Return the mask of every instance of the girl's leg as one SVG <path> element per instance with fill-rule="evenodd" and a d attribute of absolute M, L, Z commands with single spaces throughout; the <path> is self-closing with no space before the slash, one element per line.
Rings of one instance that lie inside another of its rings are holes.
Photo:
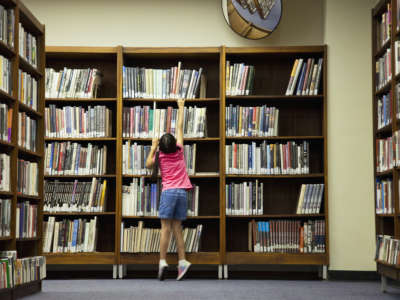
<path fill-rule="evenodd" d="M 185 260 L 185 250 L 183 238 L 181 223 L 181 220 L 177 220 L 175 219 L 173 220 L 172 221 L 172 228 L 175 239 L 177 244 L 178 254 L 179 260 Z"/>
<path fill-rule="evenodd" d="M 164 260 L 166 259 L 166 255 L 170 239 L 171 232 L 171 228 L 172 220 L 170 219 L 161 219 L 161 232 L 160 251 L 160 260 Z"/>

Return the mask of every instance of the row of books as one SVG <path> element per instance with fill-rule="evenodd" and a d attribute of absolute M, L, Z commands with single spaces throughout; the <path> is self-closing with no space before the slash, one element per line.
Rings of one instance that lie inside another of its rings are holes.
<path fill-rule="evenodd" d="M 391 177 L 386 179 L 377 179 L 376 182 L 376 213 L 379 214 L 393 214 L 395 211 L 393 192 L 393 185 Z"/>
<path fill-rule="evenodd" d="M 396 118 L 399 119 L 400 119 L 400 83 L 397 83 L 395 87 L 395 93 L 396 109 Z M 391 91 L 390 92 L 391 94 Z"/>
<path fill-rule="evenodd" d="M 19 116 L 18 121 L 18 144 L 19 146 L 31 151 L 36 152 L 37 148 L 36 145 L 37 125 L 37 121 L 34 119 L 30 117 L 24 112 L 19 112 L 18 115 Z"/>
<path fill-rule="evenodd" d="M 33 35 L 25 30 L 25 29 L 21 23 L 19 23 L 19 55 L 28 61 L 32 66 L 37 67 L 38 65 L 38 57 L 37 38 Z"/>
<path fill-rule="evenodd" d="M 8 154 L 4 153 L 0 153 L 0 191 L 4 191 L 6 192 L 10 191 L 10 157 Z"/>
<path fill-rule="evenodd" d="M 49 217 L 47 222 L 43 222 L 44 233 L 43 236 L 43 253 L 49 253 L 51 252 L 56 253 L 95 252 L 96 248 L 98 235 L 97 222 L 97 216 L 90 219 L 63 219 L 57 222 L 55 217 Z"/>
<path fill-rule="evenodd" d="M 12 68 L 12 62 L 7 58 L 1 55 L 0 56 L 0 90 L 4 91 L 10 95 L 12 94 L 13 87 Z"/>
<path fill-rule="evenodd" d="M 72 182 L 61 182 L 57 180 L 51 181 L 46 180 L 44 183 L 44 211 L 55 212 L 104 212 L 105 210 L 108 196 L 107 184 L 107 180 L 104 180 L 94 177 L 91 182 L 86 182 L 75 180 Z"/>
<path fill-rule="evenodd" d="M 263 215 L 264 187 L 264 183 L 259 183 L 258 179 L 254 181 L 237 183 L 233 182 L 225 185 L 225 195 L 226 211 L 226 215 Z"/>
<path fill-rule="evenodd" d="M 253 92 L 254 85 L 255 69 L 253 65 L 246 65 L 243 63 L 233 63 L 232 65 L 230 61 L 226 61 L 226 95 L 228 96 L 247 95 L 251 95 Z"/>
<path fill-rule="evenodd" d="M 26 202 L 21 202 L 17 203 L 16 214 L 16 238 L 32 238 L 37 236 L 37 228 L 38 204 L 32 204 L 28 201 L 24 201 Z"/>
<path fill-rule="evenodd" d="M 155 136 L 158 137 L 165 133 L 176 134 L 176 130 L 178 113 L 178 110 L 169 105 L 166 109 L 156 109 L 155 111 L 149 106 L 136 106 L 132 107 L 123 107 L 123 137 L 130 138 L 149 138 L 153 136 L 153 129 Z M 207 107 L 185 106 L 184 109 L 183 131 L 184 137 L 202 138 L 207 136 L 207 119 L 206 117 Z"/>
<path fill-rule="evenodd" d="M 45 108 L 45 133 L 46 137 L 57 138 L 80 138 L 103 137 L 112 137 L 112 110 L 103 105 L 92 106 L 88 105 L 87 109 L 81 106 L 65 106 L 59 109 L 55 104 L 51 104 Z"/>
<path fill-rule="evenodd" d="M 395 75 L 398 75 L 400 72 L 400 41 L 398 40 L 397 39 L 394 43 L 395 57 L 394 55 L 395 61 Z"/>
<path fill-rule="evenodd" d="M 387 93 L 389 94 L 385 94 L 380 97 L 378 97 L 377 108 L 377 128 L 378 130 L 392 123 L 392 101 L 391 92 Z"/>
<path fill-rule="evenodd" d="M 278 136 L 279 114 L 279 109 L 272 107 L 268 107 L 265 105 L 257 107 L 244 107 L 239 105 L 233 106 L 232 104 L 225 108 L 225 119 L 226 135 L 229 136 Z"/>
<path fill-rule="evenodd" d="M 377 49 L 379 49 L 386 43 L 390 40 L 391 33 L 392 17 L 392 13 L 391 2 L 387 3 L 387 10 L 383 12 L 378 20 L 378 21 L 376 29 L 376 35 Z"/>
<path fill-rule="evenodd" d="M 37 256 L 21 258 L 17 259 L 17 251 L 13 250 L 7 251 L 0 251 L 0 288 L 10 288 L 27 283 L 44 279 L 46 276 L 46 258 L 43 256 Z"/>
<path fill-rule="evenodd" d="M 324 184 L 302 184 L 301 187 L 299 197 L 298 204 L 296 212 L 298 214 L 316 214 L 320 212 L 323 197 L 324 193 Z"/>
<path fill-rule="evenodd" d="M 0 5 L 0 40 L 7 45 L 12 48 L 14 47 L 14 28 L 15 20 L 14 9 L 10 8 L 7 8 L 2 5 Z"/>
<path fill-rule="evenodd" d="M 33 196 L 38 196 L 39 174 L 39 168 L 38 163 L 34 162 L 27 161 L 22 159 L 18 159 L 17 166 L 18 175 L 17 182 L 18 182 L 17 187 L 17 192 L 21 194 Z"/>
<path fill-rule="evenodd" d="M 139 221 L 137 226 L 130 226 L 125 228 L 125 223 L 122 221 L 121 228 L 121 252 L 136 253 L 142 253 L 159 252 L 160 246 L 161 228 L 144 228 L 144 225 L 143 221 Z M 189 228 L 187 227 L 183 229 L 183 237 L 185 248 L 185 252 L 199 252 L 203 224 L 199 224 L 194 228 Z M 167 251 L 167 252 L 172 253 L 177 252 L 177 248 L 176 241 L 172 233 Z"/>
<path fill-rule="evenodd" d="M 388 235 L 377 235 L 376 240 L 376 247 L 375 260 L 377 260 L 393 265 L 400 265 L 400 240 Z"/>
<path fill-rule="evenodd" d="M 12 124 L 13 112 L 13 108 L 9 107 L 8 105 L 4 103 L 0 103 L 0 139 L 7 142 L 11 142 L 11 137 L 12 139 L 11 132 Z"/>
<path fill-rule="evenodd" d="M 10 236 L 11 232 L 11 227 L 10 229 L 11 223 L 11 208 L 12 200 L 10 199 L 0 199 L 0 237 L 6 237 Z"/>
<path fill-rule="evenodd" d="M 291 73 L 287 89 L 285 95 L 318 95 L 319 88 L 321 80 L 322 74 L 323 58 L 319 58 L 318 61 L 314 58 L 308 58 L 307 60 L 304 58 L 300 58 L 295 60 Z"/>
<path fill-rule="evenodd" d="M 290 141 L 285 144 L 281 144 L 277 143 L 273 144 L 268 144 L 265 140 L 258 147 L 254 141 L 250 144 L 240 144 L 234 143 L 225 146 L 226 168 L 226 174 L 265 174 L 269 175 L 288 174 L 309 174 L 309 155 L 310 151 L 309 146 L 309 142 L 305 141 L 298 144 L 294 141 Z"/>
<path fill-rule="evenodd" d="M 99 88 L 102 82 L 102 75 L 100 71 L 94 68 L 82 69 L 70 69 L 66 67 L 58 71 L 52 68 L 46 68 L 45 73 L 46 71 L 45 98 L 96 98 L 98 93 Z"/>
<path fill-rule="evenodd" d="M 389 83 L 392 78 L 391 56 L 391 48 L 388 48 L 385 53 L 381 57 L 376 60 L 376 71 L 375 78 L 376 86 L 376 90 L 378 90 L 382 88 L 387 84 Z"/>
<path fill-rule="evenodd" d="M 202 67 L 198 70 L 182 69 L 182 63 L 179 61 L 177 66 L 169 69 L 155 69 L 140 67 L 131 67 L 123 66 L 123 98 L 151 98 L 164 99 L 175 98 L 194 99 L 199 95 L 200 85 L 204 89 L 206 82 Z"/>
<path fill-rule="evenodd" d="M 88 143 L 86 147 L 79 143 L 63 142 L 55 142 L 46 144 L 45 159 L 45 174 L 50 175 L 105 175 L 107 167 L 107 145 L 99 146 Z"/>
<path fill-rule="evenodd" d="M 38 108 L 38 81 L 32 76 L 28 73 L 25 72 L 21 70 L 19 70 L 18 77 L 19 81 L 18 92 L 18 97 L 19 101 L 35 110 L 39 109 Z"/>
<path fill-rule="evenodd" d="M 161 185 L 159 182 L 146 184 L 144 178 L 134 178 L 130 184 L 130 185 L 122 185 L 122 216 L 158 216 L 159 212 L 159 205 L 161 190 Z M 193 185 L 193 189 L 188 191 L 187 192 L 187 216 L 198 216 L 199 196 L 199 186 Z"/>
<path fill-rule="evenodd" d="M 147 158 L 151 148 L 151 146 L 147 145 L 141 145 L 136 143 L 131 143 L 131 141 L 127 141 L 123 144 L 122 155 L 122 171 L 124 175 L 149 175 L 153 172 L 145 167 Z M 183 146 L 184 157 L 186 165 L 188 175 L 194 175 L 196 168 L 196 144 L 188 144 Z"/>
<path fill-rule="evenodd" d="M 324 253 L 326 249 L 325 244 L 325 220 L 310 220 L 306 221 L 294 220 L 273 220 L 256 222 L 254 219 L 248 225 L 249 234 L 248 235 L 248 246 L 250 252 L 289 253 Z"/>

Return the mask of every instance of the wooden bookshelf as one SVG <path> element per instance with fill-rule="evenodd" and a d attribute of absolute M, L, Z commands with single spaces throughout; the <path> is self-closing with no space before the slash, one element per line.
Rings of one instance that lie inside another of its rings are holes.
<path fill-rule="evenodd" d="M 183 223 L 189 227 L 204 224 L 199 253 L 188 253 L 188 259 L 195 264 L 219 265 L 240 264 L 292 264 L 329 265 L 327 177 L 327 121 L 326 46 L 263 48 L 196 47 L 184 48 L 135 48 L 118 46 L 114 48 L 106 47 L 46 47 L 46 66 L 58 69 L 65 68 L 97 67 L 103 71 L 106 84 L 99 92 L 99 99 L 81 99 L 47 98 L 45 104 L 70 105 L 85 105 L 90 102 L 106 105 L 114 110 L 113 129 L 113 138 L 44 138 L 45 142 L 63 141 L 107 143 L 115 145 L 116 152 L 109 156 L 112 171 L 106 175 L 45 175 L 46 180 L 70 181 L 74 179 L 109 178 L 113 183 L 113 199 L 106 213 L 92 213 L 99 216 L 99 235 L 106 226 L 111 227 L 105 235 L 112 240 L 112 247 L 105 248 L 104 244 L 97 246 L 97 253 L 46 253 L 48 264 L 86 264 L 101 263 L 117 265 L 136 264 L 158 264 L 158 253 L 121 253 L 121 221 L 127 227 L 136 225 L 142 220 L 145 228 L 161 228 L 157 216 L 122 216 L 122 186 L 130 183 L 133 178 L 145 177 L 145 181 L 150 180 L 150 175 L 125 175 L 122 170 L 122 144 L 129 141 L 144 145 L 151 144 L 151 138 L 133 138 L 123 137 L 122 111 L 124 107 L 143 106 L 157 102 L 157 108 L 176 107 L 176 99 L 123 98 L 122 67 L 169 68 L 182 61 L 182 68 L 198 70 L 202 66 L 207 78 L 206 98 L 188 99 L 185 106 L 207 107 L 207 118 L 208 138 L 185 138 L 185 143 L 197 145 L 196 164 L 196 174 L 189 176 L 192 182 L 200 186 L 199 216 L 189 218 Z M 310 163 L 310 174 L 294 175 L 265 175 L 225 174 L 225 145 L 233 141 L 242 143 L 255 142 L 260 143 L 265 140 L 274 142 L 307 141 L 311 144 Z M 251 219 L 260 220 L 278 219 L 299 220 L 326 220 L 326 253 L 252 253 L 247 250 L 247 224 Z M 225 135 L 225 107 L 231 103 L 251 106 L 269 105 L 279 107 L 283 115 L 279 125 L 281 134 L 276 137 L 231 137 Z M 227 216 L 225 212 L 225 183 L 257 179 L 266 185 L 264 199 L 264 215 L 250 216 Z M 324 58 L 320 94 L 311 96 L 284 96 L 294 60 L 299 57 Z M 226 60 L 255 65 L 256 71 L 254 95 L 249 96 L 225 96 L 225 68 Z M 304 183 L 325 183 L 322 211 L 317 214 L 295 215 L 300 186 Z M 56 213 L 44 212 L 45 221 L 50 216 L 70 218 L 89 214 L 71 212 Z M 177 254 L 168 254 L 168 262 L 173 263 L 177 261 Z"/>
<path fill-rule="evenodd" d="M 12 47 L 3 42 L 0 42 L 0 54 L 11 60 L 12 84 L 12 93 L 7 93 L 4 91 L 0 91 L 0 103 L 5 103 L 13 109 L 11 136 L 11 142 L 0 141 L 0 153 L 6 153 L 10 155 L 10 192 L 0 192 L 0 199 L 12 199 L 11 212 L 11 236 L 0 238 L 0 251 L 7 250 L 16 250 L 18 258 L 23 258 L 42 255 L 42 221 L 43 199 L 43 158 L 43 136 L 41 133 L 44 128 L 43 111 L 44 113 L 44 94 L 45 46 L 45 26 L 39 22 L 36 18 L 24 5 L 21 0 L 5 0 L 0 2 L 5 8 L 14 10 L 15 21 L 14 24 L 14 46 Z M 17 203 L 26 202 L 38 205 L 37 214 L 37 220 L 36 237 L 26 238 L 16 238 L 16 219 Z M 17 166 L 19 158 L 32 162 L 38 163 L 38 195 L 34 196 L 21 194 L 17 192 L 18 182 L 18 175 Z M 18 120 L 19 112 L 24 112 L 31 118 L 35 120 L 37 125 L 36 146 L 36 151 L 30 151 L 18 145 Z M 19 70 L 26 72 L 36 79 L 38 84 L 37 97 L 37 109 L 33 109 L 20 101 L 18 93 L 19 85 Z M 20 23 L 24 26 L 25 30 L 37 38 L 37 67 L 32 66 L 26 59 L 19 55 L 19 32 L 18 28 Z M 37 292 L 41 291 L 41 280 L 31 282 L 19 285 L 9 289 L 0 289 L 0 299 L 16 299 Z"/>
<path fill-rule="evenodd" d="M 253 94 L 248 96 L 225 96 L 226 82 L 223 81 L 222 101 L 223 107 L 231 105 L 254 106 L 264 105 L 273 106 L 279 108 L 279 136 L 273 137 L 233 137 L 225 135 L 225 123 L 222 124 L 223 130 L 223 147 L 233 142 L 240 143 L 271 141 L 271 143 L 293 141 L 309 141 L 311 150 L 310 161 L 310 173 L 293 175 L 259 175 L 227 174 L 223 176 L 221 184 L 222 194 L 222 202 L 225 237 L 222 241 L 224 250 L 223 265 L 240 264 L 288 264 L 293 265 L 302 264 L 323 266 L 325 275 L 329 261 L 328 207 L 327 152 L 327 83 L 326 79 L 327 51 L 326 46 L 313 46 L 311 47 L 232 48 L 225 48 L 225 60 L 231 63 L 243 63 L 254 66 L 255 74 Z M 280 220 L 325 220 L 326 234 L 325 241 L 326 253 L 267 253 L 249 252 L 248 247 L 248 222 L 253 219 L 257 221 Z M 264 215 L 241 216 L 225 214 L 225 184 L 233 182 L 238 183 L 257 179 L 264 184 Z M 292 66 L 296 58 L 324 58 L 320 90 L 318 95 L 285 95 Z M 321 212 L 317 214 L 295 214 L 296 210 L 300 185 L 306 183 L 323 183 L 325 187 Z M 227 162 L 224 162 L 223 171 Z"/>
<path fill-rule="evenodd" d="M 377 153 L 376 140 L 391 137 L 394 133 L 400 129 L 396 116 L 400 111 L 397 105 L 396 86 L 400 81 L 399 74 L 396 74 L 395 65 L 396 61 L 395 52 L 395 42 L 399 41 L 398 30 L 397 28 L 400 24 L 397 18 L 397 11 L 398 9 L 396 0 L 380 0 L 372 11 L 372 82 L 373 132 L 374 156 L 374 199 L 373 208 L 375 212 L 375 227 L 376 235 L 389 235 L 396 239 L 400 239 L 400 221 L 399 214 L 400 210 L 399 203 L 399 168 L 395 167 L 389 170 L 381 172 L 377 172 Z M 391 179 L 393 188 L 392 193 L 394 208 L 394 213 L 383 214 L 381 213 L 376 213 L 376 190 L 377 188 L 375 182 L 380 179 Z M 387 281 L 386 277 L 399 281 L 400 279 L 400 264 L 393 265 L 376 258 L 377 270 L 381 277 L 381 290 L 385 293 Z M 391 55 L 390 66 L 392 70 L 392 78 L 382 87 L 378 87 L 378 82 L 376 74 L 376 62 L 383 57 L 388 49 L 391 49 Z M 391 93 L 391 105 L 392 116 L 389 120 L 390 124 L 378 129 L 378 99 L 385 95 Z M 378 28 L 382 20 L 382 14 L 387 12 L 387 6 L 391 4 L 391 16 L 392 23 L 390 27 L 390 33 L 387 40 L 383 44 L 379 43 Z"/>

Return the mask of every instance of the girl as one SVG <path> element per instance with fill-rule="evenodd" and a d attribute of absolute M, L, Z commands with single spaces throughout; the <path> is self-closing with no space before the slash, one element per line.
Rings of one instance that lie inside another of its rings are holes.
<path fill-rule="evenodd" d="M 164 280 L 165 269 L 169 266 L 166 262 L 166 253 L 170 239 L 171 229 L 173 233 L 177 244 L 179 261 L 178 268 L 178 275 L 177 280 L 181 280 L 185 275 L 191 264 L 185 258 L 185 251 L 181 225 L 182 220 L 186 220 L 187 206 L 186 190 L 192 188 L 186 169 L 183 152 L 183 125 L 184 99 L 177 100 L 178 108 L 178 117 L 176 133 L 176 138 L 170 134 L 165 134 L 159 139 L 153 138 L 151 150 L 147 158 L 146 163 L 146 168 L 153 168 L 152 177 L 156 178 L 159 168 L 161 173 L 162 183 L 162 191 L 160 199 L 159 212 L 159 216 L 161 220 L 161 231 L 160 254 L 159 270 L 158 275 L 159 280 Z M 160 150 L 156 152 L 158 146 Z"/>

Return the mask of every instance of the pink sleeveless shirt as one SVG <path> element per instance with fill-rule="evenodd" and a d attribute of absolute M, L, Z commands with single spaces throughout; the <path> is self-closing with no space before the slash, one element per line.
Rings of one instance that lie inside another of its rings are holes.
<path fill-rule="evenodd" d="M 191 189 L 192 185 L 188 176 L 186 169 L 183 150 L 183 146 L 177 143 L 177 150 L 175 153 L 167 154 L 159 150 L 159 166 L 161 174 L 162 182 L 162 190 L 172 189 L 174 188 Z"/>

